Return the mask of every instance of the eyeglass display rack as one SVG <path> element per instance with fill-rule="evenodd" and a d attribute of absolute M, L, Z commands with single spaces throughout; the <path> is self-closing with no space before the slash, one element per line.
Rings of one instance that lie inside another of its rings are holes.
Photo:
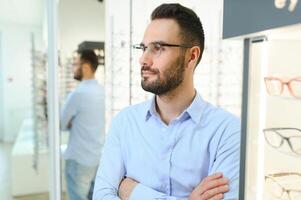
<path fill-rule="evenodd" d="M 243 1 L 235 0 L 231 1 L 224 1 L 223 8 L 223 39 L 242 40 L 244 44 L 243 51 L 243 81 L 241 127 L 240 178 L 239 200 L 301 200 L 301 158 L 300 154 L 301 148 L 300 134 L 301 124 L 301 99 L 297 96 L 301 91 L 300 77 L 301 73 L 301 61 L 300 57 L 301 41 L 301 3 L 297 1 Z"/>
<path fill-rule="evenodd" d="M 33 142 L 34 140 L 33 150 L 34 154 L 32 164 L 33 167 L 38 173 L 39 169 L 39 157 L 42 153 L 48 151 L 48 135 L 47 133 L 48 129 L 47 106 L 47 58 L 46 54 L 41 51 L 36 50 L 35 47 L 34 42 L 32 42 L 32 83 L 33 105 L 33 130 L 34 134 Z M 65 59 L 63 64 L 59 56 L 58 76 L 59 86 L 59 94 L 60 106 L 62 106 L 68 94 L 77 86 L 78 82 L 73 79 L 72 64 L 72 57 Z"/>
<path fill-rule="evenodd" d="M 35 49 L 34 41 L 34 37 L 32 36 L 32 78 L 33 110 L 33 141 L 34 141 L 33 150 L 34 154 L 32 164 L 33 168 L 38 172 L 39 159 L 39 155 L 41 151 L 48 148 L 48 137 L 47 132 L 48 128 L 47 117 L 47 67 L 46 54 L 42 52 Z"/>
<path fill-rule="evenodd" d="M 60 108 L 62 107 L 65 101 L 67 96 L 78 84 L 78 83 L 73 77 L 72 66 L 73 58 L 71 57 L 65 58 L 63 62 L 61 58 L 60 60 L 59 69 L 59 98 Z"/>
<path fill-rule="evenodd" d="M 301 34 L 295 35 L 284 29 L 280 31 L 270 32 L 267 36 L 250 38 L 245 40 L 245 45 L 249 46 L 248 50 L 249 66 L 245 71 L 245 80 L 248 86 L 244 88 L 245 101 L 244 106 L 247 106 L 247 115 L 242 119 L 245 124 L 246 130 L 245 138 L 241 138 L 246 142 L 242 147 L 242 154 L 244 161 L 241 166 L 241 181 L 244 180 L 244 187 L 245 199 L 270 200 L 278 199 L 285 200 L 300 200 L 301 198 L 301 100 L 301 61 L 299 53 L 301 48 Z M 296 26 L 295 33 L 301 33 L 301 27 Z"/>

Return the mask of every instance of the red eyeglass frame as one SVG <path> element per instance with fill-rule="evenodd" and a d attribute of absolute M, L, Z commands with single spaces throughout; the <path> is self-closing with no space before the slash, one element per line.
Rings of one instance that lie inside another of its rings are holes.
<path fill-rule="evenodd" d="M 274 80 L 276 80 L 280 82 L 281 84 L 280 92 L 279 96 L 280 95 L 282 94 L 284 89 L 284 85 L 287 85 L 289 91 L 291 95 L 295 97 L 296 98 L 301 99 L 301 96 L 297 96 L 294 92 L 294 90 L 292 88 L 291 83 L 296 80 L 301 82 L 301 77 L 296 77 L 289 79 L 286 81 L 284 81 L 286 80 L 278 77 L 268 76 L 270 77 L 264 77 L 265 84 L 267 93 L 271 95 L 272 95 L 269 91 L 267 84 L 267 81 Z"/>

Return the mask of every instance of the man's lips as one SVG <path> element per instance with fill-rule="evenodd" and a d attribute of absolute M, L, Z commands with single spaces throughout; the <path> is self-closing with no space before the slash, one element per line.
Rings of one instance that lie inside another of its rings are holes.
<path fill-rule="evenodd" d="M 154 75 L 157 73 L 147 70 L 142 70 L 141 74 L 143 75 L 141 76 L 149 76 Z"/>

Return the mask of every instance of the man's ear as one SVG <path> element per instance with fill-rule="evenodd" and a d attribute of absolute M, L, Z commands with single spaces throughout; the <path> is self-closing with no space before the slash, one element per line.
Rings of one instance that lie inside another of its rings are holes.
<path fill-rule="evenodd" d="M 197 64 L 198 58 L 199 60 L 201 50 L 199 46 L 194 46 L 190 48 L 189 51 L 188 67 L 190 67 L 194 69 Z"/>

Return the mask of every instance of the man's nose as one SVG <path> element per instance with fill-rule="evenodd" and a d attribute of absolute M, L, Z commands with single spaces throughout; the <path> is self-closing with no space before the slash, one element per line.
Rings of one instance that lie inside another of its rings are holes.
<path fill-rule="evenodd" d="M 151 66 L 153 62 L 153 58 L 151 57 L 153 57 L 149 51 L 148 50 L 147 48 L 142 54 L 140 58 L 139 59 L 140 66 Z"/>

